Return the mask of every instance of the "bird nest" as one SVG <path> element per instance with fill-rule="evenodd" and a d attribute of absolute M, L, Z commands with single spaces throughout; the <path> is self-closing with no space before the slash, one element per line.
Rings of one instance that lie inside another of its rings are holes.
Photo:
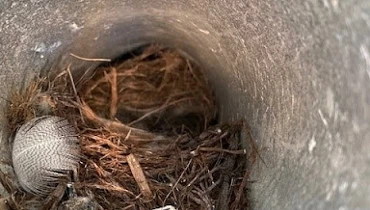
<path fill-rule="evenodd" d="M 215 124 L 216 113 L 215 98 L 199 66 L 193 61 L 186 58 L 179 51 L 152 45 L 138 51 L 127 58 L 101 64 L 90 77 L 77 78 L 68 68 L 59 74 L 31 84 L 26 93 L 16 93 L 11 97 L 8 118 L 9 129 L 14 133 L 19 125 L 39 114 L 49 113 L 68 119 L 75 127 L 79 135 L 82 156 L 77 178 L 74 182 L 74 189 L 79 196 L 92 197 L 103 209 L 151 209 L 171 205 L 178 209 L 245 209 L 249 206 L 246 191 L 246 183 L 256 156 L 255 144 L 250 136 L 247 126 L 242 122 Z M 242 148 L 240 138 L 241 132 L 247 132 L 251 150 Z M 22 208 L 24 196 L 15 196 L 12 208 Z M 53 201 L 51 206 L 57 206 L 63 198 L 63 194 Z"/>

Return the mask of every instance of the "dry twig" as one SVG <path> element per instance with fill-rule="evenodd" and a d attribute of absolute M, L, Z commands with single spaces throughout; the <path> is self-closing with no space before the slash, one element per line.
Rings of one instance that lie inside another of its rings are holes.
<path fill-rule="evenodd" d="M 86 61 L 97 62 L 110 62 L 111 60 L 112 59 L 97 58 L 87 58 L 75 55 L 76 54 L 70 53 L 70 55 L 80 60 Z"/>

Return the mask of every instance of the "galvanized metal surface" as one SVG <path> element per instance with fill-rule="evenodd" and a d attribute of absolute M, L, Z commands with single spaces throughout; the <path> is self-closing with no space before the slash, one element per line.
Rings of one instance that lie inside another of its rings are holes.
<path fill-rule="evenodd" d="M 281 1 L 237 0 L 233 1 L 181 0 L 152 1 L 136 0 L 120 0 L 104 1 L 100 0 L 60 1 L 35 0 L 27 1 L 16 1 L 6 0 L 0 2 L 0 84 L 2 88 L 0 95 L 4 98 L 12 87 L 19 87 L 33 74 L 54 61 L 60 55 L 65 55 L 58 65 L 63 66 L 72 62 L 76 72 L 80 69 L 76 60 L 67 56 L 69 52 L 88 57 L 100 57 L 111 58 L 143 42 L 156 41 L 179 47 L 199 60 L 205 67 L 218 96 L 223 120 L 245 118 L 251 125 L 255 138 L 263 149 L 262 155 L 267 166 L 259 162 L 252 177 L 255 182 L 251 184 L 254 209 L 338 209 L 343 210 L 370 209 L 370 51 L 370 1 L 364 0 L 339 1 L 335 0 Z M 94 67 L 89 63 L 83 63 L 84 67 Z M 1 99 L 1 106 L 5 105 L 5 100 Z M 6 136 L 2 125 L 2 133 Z"/>

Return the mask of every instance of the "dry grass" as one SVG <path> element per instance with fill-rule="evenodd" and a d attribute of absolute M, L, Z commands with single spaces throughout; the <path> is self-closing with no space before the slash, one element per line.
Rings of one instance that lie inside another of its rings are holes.
<path fill-rule="evenodd" d="M 54 115 L 64 117 L 74 124 L 80 135 L 83 163 L 80 168 L 76 187 L 78 194 L 88 196 L 92 193 L 98 203 L 105 209 L 148 209 L 171 204 L 179 209 L 245 209 L 247 205 L 246 182 L 250 172 L 246 167 L 247 160 L 253 163 L 257 157 L 253 146 L 250 153 L 241 148 L 240 133 L 247 127 L 241 122 L 209 126 L 216 113 L 215 100 L 206 80 L 198 67 L 176 51 L 155 46 L 149 46 L 139 55 L 125 61 L 99 67 L 92 79 L 73 78 L 69 68 L 50 80 L 42 83 L 43 89 L 47 89 L 47 97 L 42 101 Z M 35 107 L 29 105 L 33 98 L 28 94 L 12 98 L 15 107 L 10 106 L 9 125 L 14 128 L 26 120 L 35 116 Z M 81 88 L 75 89 L 74 79 L 82 81 Z M 32 94 L 41 87 L 30 84 Z"/>
<path fill-rule="evenodd" d="M 35 101 L 40 89 L 40 81 L 32 81 L 26 90 L 15 90 L 11 92 L 9 98 L 9 102 L 6 114 L 7 123 L 7 127 L 10 133 L 14 133 L 19 127 L 27 121 L 30 120 L 36 116 L 36 111 L 34 105 Z"/>
<path fill-rule="evenodd" d="M 146 130 L 160 132 L 172 132 L 174 128 L 179 132 L 183 129 L 187 129 L 187 132 L 200 132 L 204 130 L 207 123 L 215 116 L 215 105 L 213 96 L 203 75 L 201 74 L 200 69 L 191 64 L 189 60 L 185 59 L 178 53 L 172 50 L 161 49 L 158 45 L 148 48 L 140 55 L 131 59 L 113 66 L 101 67 L 97 70 L 95 76 L 85 84 L 81 97 L 98 115 L 107 119 L 115 120 L 116 118 L 123 123 L 133 127 L 139 127 Z M 187 128 L 181 128 L 184 124 Z"/>

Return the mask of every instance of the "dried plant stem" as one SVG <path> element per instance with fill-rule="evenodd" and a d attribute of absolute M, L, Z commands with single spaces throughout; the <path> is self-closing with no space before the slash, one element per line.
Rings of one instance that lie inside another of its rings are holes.
<path fill-rule="evenodd" d="M 117 112 L 118 92 L 117 94 L 117 72 L 116 68 L 112 67 L 112 69 L 110 75 L 111 93 L 110 113 L 110 119 L 113 120 L 114 120 L 115 116 Z"/>
<path fill-rule="evenodd" d="M 155 136 L 155 135 L 143 130 L 130 127 L 123 124 L 119 122 L 114 121 L 102 118 L 96 115 L 94 111 L 83 101 L 81 101 L 81 103 L 80 107 L 82 112 L 85 117 L 101 126 L 111 129 L 114 131 L 117 131 L 127 133 L 131 130 L 132 133 L 135 134 L 140 135 L 146 138 L 154 138 L 158 136 Z"/>
<path fill-rule="evenodd" d="M 7 175 L 0 170 L 0 184 L 5 188 L 8 193 L 14 192 L 15 188 L 14 185 Z"/>
<path fill-rule="evenodd" d="M 70 69 L 70 65 L 68 65 L 67 70 L 68 75 L 70 79 L 72 88 L 73 88 L 73 92 L 76 98 L 76 100 L 78 99 L 78 95 L 75 85 L 73 77 Z"/>
<path fill-rule="evenodd" d="M 237 155 L 241 155 L 246 154 L 246 150 L 245 149 L 241 150 L 231 150 L 219 148 L 213 148 L 205 147 L 201 147 L 197 150 L 201 151 L 206 152 L 204 151 L 211 152 L 219 152 L 223 153 L 221 152 Z"/>
<path fill-rule="evenodd" d="M 148 182 L 140 165 L 140 164 L 136 158 L 135 155 L 131 154 L 127 156 L 127 158 L 128 164 L 130 168 L 135 180 L 139 187 L 141 192 L 144 196 L 146 198 L 152 199 L 153 198 L 153 194 L 149 186 Z"/>
<path fill-rule="evenodd" d="M 141 117 L 136 120 L 129 123 L 128 125 L 131 126 L 143 120 L 153 114 L 159 112 L 164 109 L 170 106 L 174 105 L 183 101 L 189 100 L 188 98 L 184 98 L 176 101 L 170 102 L 172 103 L 165 104 L 162 106 L 156 109 L 149 112 L 148 112 Z"/>
<path fill-rule="evenodd" d="M 237 192 L 236 197 L 233 203 L 232 202 L 232 206 L 234 209 L 238 208 L 240 201 L 245 194 L 245 190 L 247 182 L 248 179 L 252 171 L 254 164 L 259 156 L 256 144 L 251 134 L 250 130 L 248 126 L 245 126 L 245 130 L 248 140 L 250 144 L 251 151 L 249 157 L 247 158 L 249 167 L 245 169 L 244 175 L 241 183 Z"/>
<path fill-rule="evenodd" d="M 92 185 L 87 184 L 86 187 L 89 187 L 99 189 L 105 190 L 118 192 L 121 193 L 127 193 L 133 196 L 135 195 L 130 191 L 119 186 L 113 185 L 109 183 L 105 183 L 103 184 L 90 184 Z"/>
<path fill-rule="evenodd" d="M 168 193 L 163 202 L 163 206 L 170 195 L 174 190 L 177 186 L 184 175 L 186 171 L 190 166 L 191 162 L 192 164 L 192 159 L 190 159 L 187 165 L 177 180 L 173 186 L 170 192 Z"/>
<path fill-rule="evenodd" d="M 65 191 L 67 189 L 67 185 L 64 183 L 60 183 L 52 193 L 48 196 L 44 202 L 44 206 L 43 206 L 42 210 L 56 210 L 57 208 L 57 206 L 56 205 L 61 201 Z"/>
<path fill-rule="evenodd" d="M 227 210 L 230 208 L 229 203 L 230 198 L 231 182 L 232 177 L 229 173 L 224 173 L 222 176 L 222 182 L 223 180 L 221 187 L 218 197 L 218 202 L 216 208 L 218 210 Z M 235 158 L 236 157 L 228 156 L 223 165 L 225 171 L 229 171 L 233 169 L 236 161 Z M 233 138 L 230 144 L 230 149 L 237 149 L 238 147 L 239 142 L 237 138 Z"/>
<path fill-rule="evenodd" d="M 76 54 L 70 53 L 70 55 L 80 60 L 86 61 L 97 62 L 110 62 L 111 60 L 112 59 L 97 58 L 87 58 L 75 55 Z"/>

